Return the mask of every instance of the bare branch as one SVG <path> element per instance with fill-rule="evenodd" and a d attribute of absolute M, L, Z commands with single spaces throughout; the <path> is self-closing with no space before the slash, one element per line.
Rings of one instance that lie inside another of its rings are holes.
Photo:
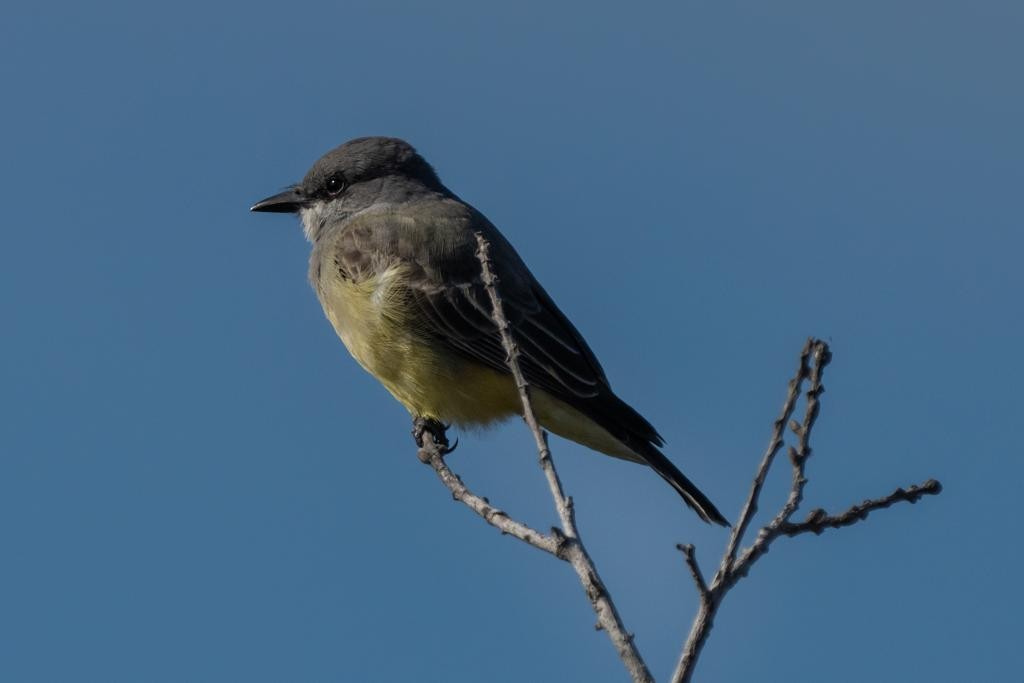
<path fill-rule="evenodd" d="M 571 538 L 576 536 L 572 510 L 552 461 L 546 435 L 541 428 L 533 410 L 529 395 L 529 387 L 519 365 L 519 351 L 511 332 L 497 288 L 498 278 L 494 273 L 489 258 L 489 244 L 479 231 L 476 235 L 478 246 L 477 256 L 481 263 L 482 271 L 482 279 L 491 302 L 493 320 L 500 332 L 503 346 L 506 353 L 506 362 L 512 374 L 519 393 L 523 409 L 523 418 L 534 437 L 539 456 L 541 466 L 547 479 L 565 535 Z"/>
<path fill-rule="evenodd" d="M 754 478 L 750 493 L 727 545 L 719 568 L 709 586 L 705 586 L 691 546 L 679 546 L 686 556 L 687 564 L 697 586 L 700 603 L 672 679 L 673 683 L 688 683 L 692 678 L 697 660 L 711 630 L 717 610 L 729 589 L 745 576 L 756 561 L 767 552 L 772 542 L 782 535 L 793 536 L 808 532 L 819 534 L 827 528 L 838 528 L 854 524 L 866 518 L 870 512 L 888 507 L 897 502 L 915 502 L 925 495 L 934 495 L 941 492 L 941 485 L 935 479 L 905 490 L 901 488 L 883 498 L 865 501 L 838 515 L 829 515 L 822 509 L 813 510 L 804 521 L 795 523 L 789 520 L 802 503 L 806 483 L 806 463 L 812 452 L 810 440 L 820 409 L 820 397 L 824 391 L 822 379 L 824 369 L 832 359 L 827 343 L 809 338 L 801 351 L 797 372 L 790 382 L 781 413 L 774 423 L 769 443 Z M 777 515 L 759 531 L 756 538 L 746 550 L 739 552 L 740 543 L 757 509 L 757 502 L 767 474 L 778 452 L 784 444 L 783 435 L 786 424 L 797 437 L 797 445 L 788 449 L 792 475 L 789 496 Z M 806 395 L 806 409 L 801 423 L 791 420 L 804 381 L 809 383 Z"/>
<path fill-rule="evenodd" d="M 418 454 L 419 458 L 434 469 L 442 483 L 451 491 L 453 499 L 464 504 L 479 515 L 489 524 L 503 533 L 514 537 L 534 547 L 556 556 L 559 556 L 559 544 L 555 537 L 544 534 L 512 518 L 502 510 L 493 506 L 485 499 L 471 492 L 457 475 L 451 471 L 445 462 L 443 450 L 433 440 L 428 438 L 421 447 Z"/>
<path fill-rule="evenodd" d="M 728 572 L 736 558 L 740 543 L 757 509 L 758 499 L 769 469 L 776 455 L 784 443 L 783 435 L 785 427 L 795 409 L 802 383 L 808 372 L 808 363 L 812 350 L 812 340 L 808 339 L 801 351 L 797 373 L 788 385 L 788 392 L 779 416 L 773 424 L 770 440 L 753 481 L 750 492 L 730 537 L 723 562 L 715 579 Z"/>
<path fill-rule="evenodd" d="M 697 588 L 702 603 L 710 601 L 710 592 L 696 558 L 694 545 L 690 544 L 677 544 L 676 548 L 684 554 L 685 561 Z"/>
<path fill-rule="evenodd" d="M 558 557 L 572 564 L 598 618 L 597 627 L 608 635 L 633 680 L 638 682 L 653 683 L 653 678 L 633 641 L 633 636 L 626 629 L 608 591 L 597 573 L 597 569 L 582 543 L 576 525 L 572 499 L 566 496 L 551 455 L 546 436 L 535 416 L 529 394 L 529 387 L 519 365 L 519 352 L 506 317 L 498 290 L 499 281 L 493 270 L 489 255 L 489 244 L 481 232 L 476 234 L 478 246 L 477 256 L 481 263 L 482 279 L 492 304 L 492 318 L 499 330 L 507 356 L 506 361 L 518 388 L 523 409 L 523 417 L 534 437 L 541 467 L 548 482 L 563 529 L 552 531 L 556 538 L 560 535 Z"/>
<path fill-rule="evenodd" d="M 793 523 L 789 522 L 779 526 L 779 533 L 790 537 L 809 532 L 819 535 L 828 528 L 839 528 L 852 525 L 867 518 L 870 512 L 889 507 L 898 502 L 916 503 L 924 495 L 938 495 L 942 490 L 942 486 L 937 480 L 931 479 L 920 485 L 912 485 L 908 489 L 898 488 L 890 494 L 882 498 L 868 500 L 856 505 L 837 515 L 829 515 L 820 508 L 811 511 L 803 522 Z"/>
<path fill-rule="evenodd" d="M 809 381 L 809 387 L 806 393 L 806 404 L 804 417 L 801 424 L 792 424 L 791 429 L 798 438 L 798 447 L 789 449 L 789 457 L 792 468 L 792 481 L 790 494 L 784 506 L 771 525 L 774 529 L 787 521 L 799 506 L 803 499 L 803 492 L 807 482 L 805 474 L 806 463 L 812 452 L 810 444 L 811 435 L 820 410 L 820 397 L 824 390 L 821 380 L 824 369 L 831 359 L 831 354 L 826 344 L 810 340 L 806 343 L 812 347 L 812 362 L 806 376 Z"/>

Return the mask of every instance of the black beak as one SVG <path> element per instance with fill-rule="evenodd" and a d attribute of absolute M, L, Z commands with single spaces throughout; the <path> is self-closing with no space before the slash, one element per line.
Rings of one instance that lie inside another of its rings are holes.
<path fill-rule="evenodd" d="M 249 210 L 257 212 L 296 213 L 305 205 L 307 200 L 300 188 L 294 187 L 285 191 L 262 200 L 253 205 Z"/>

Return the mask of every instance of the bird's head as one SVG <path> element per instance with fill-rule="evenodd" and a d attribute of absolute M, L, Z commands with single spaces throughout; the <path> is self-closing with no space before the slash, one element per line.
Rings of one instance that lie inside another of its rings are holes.
<path fill-rule="evenodd" d="M 346 218 L 375 204 L 395 204 L 427 194 L 447 193 L 433 169 L 410 144 L 397 138 L 381 137 L 364 137 L 351 140 L 328 152 L 313 164 L 301 182 L 280 193 L 259 201 L 251 207 L 252 211 L 300 214 L 307 237 L 314 242 L 327 224 Z"/>

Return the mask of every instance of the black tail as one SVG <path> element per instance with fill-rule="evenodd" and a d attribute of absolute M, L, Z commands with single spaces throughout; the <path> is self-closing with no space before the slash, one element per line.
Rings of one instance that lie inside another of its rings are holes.
<path fill-rule="evenodd" d="M 653 426 L 634 409 L 609 391 L 579 406 L 585 410 L 603 427 L 624 444 L 676 490 L 690 508 L 694 510 L 705 522 L 713 522 L 726 527 L 731 525 L 702 491 L 684 475 L 659 449 L 664 442 Z"/>
<path fill-rule="evenodd" d="M 705 522 L 714 523 L 728 527 L 730 524 L 703 492 L 694 484 L 656 447 L 649 442 L 638 444 L 634 442 L 628 444 L 652 469 L 675 489 L 690 508 L 694 510 Z"/>

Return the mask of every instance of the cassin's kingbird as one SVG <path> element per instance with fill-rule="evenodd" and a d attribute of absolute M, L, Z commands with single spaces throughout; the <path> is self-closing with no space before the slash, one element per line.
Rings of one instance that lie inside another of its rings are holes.
<path fill-rule="evenodd" d="M 546 429 L 605 454 L 651 466 L 706 521 L 728 524 L 708 498 L 658 449 L 664 441 L 648 421 L 614 394 L 603 370 L 585 340 L 548 295 L 507 240 L 487 218 L 444 186 L 431 166 L 407 143 L 396 138 L 370 137 L 351 140 L 319 158 L 299 184 L 253 205 L 252 211 L 298 213 L 312 247 L 309 276 L 326 315 L 353 357 L 391 392 L 429 432 L 444 435 L 440 424 L 480 425 L 523 413 L 482 280 L 476 233 L 486 237 L 499 288 L 538 420 Z"/>

